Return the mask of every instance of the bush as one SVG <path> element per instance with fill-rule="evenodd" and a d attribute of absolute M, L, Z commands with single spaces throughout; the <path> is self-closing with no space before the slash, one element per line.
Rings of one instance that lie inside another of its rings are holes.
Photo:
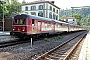
<path fill-rule="evenodd" d="M 59 39 L 62 39 L 64 37 L 62 36 L 58 36 Z"/>
<path fill-rule="evenodd" d="M 45 41 L 49 42 L 51 41 L 47 38 L 44 38 Z"/>
<path fill-rule="evenodd" d="M 54 36 L 54 39 L 57 40 L 58 40 L 58 38 Z"/>

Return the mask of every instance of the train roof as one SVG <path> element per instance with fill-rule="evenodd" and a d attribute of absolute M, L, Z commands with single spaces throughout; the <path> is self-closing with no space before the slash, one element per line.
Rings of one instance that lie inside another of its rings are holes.
<path fill-rule="evenodd" d="M 51 21 L 64 24 L 68 24 L 73 26 L 77 26 L 72 24 L 71 24 L 57 20 L 46 18 L 37 16 L 25 14 L 20 14 L 22 15 L 16 15 L 14 18 L 16 19 L 17 18 L 21 19 L 19 18 L 25 18 L 29 17 L 33 19 L 37 19 L 42 20 Z"/>
<path fill-rule="evenodd" d="M 13 18 L 25 18 L 29 17 L 33 19 L 37 19 L 42 20 L 52 21 L 52 19 L 41 17 L 32 15 L 24 14 L 20 14 L 22 15 L 17 15 Z"/>
<path fill-rule="evenodd" d="M 37 16 L 25 14 L 20 14 L 22 15 L 16 15 L 15 18 L 21 18 L 21 17 L 25 18 L 29 17 L 33 19 L 45 20 L 49 21 L 58 22 L 56 23 L 61 23 L 68 24 L 68 23 L 57 20 L 46 18 Z"/>

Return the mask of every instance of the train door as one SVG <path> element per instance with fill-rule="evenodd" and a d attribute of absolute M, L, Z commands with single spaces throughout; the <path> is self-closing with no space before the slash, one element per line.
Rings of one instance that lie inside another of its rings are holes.
<path fill-rule="evenodd" d="M 32 19 L 32 32 L 35 32 L 33 33 L 37 32 L 37 20 L 36 19 Z"/>
<path fill-rule="evenodd" d="M 41 30 L 41 21 L 38 21 L 38 32 L 42 31 Z"/>
<path fill-rule="evenodd" d="M 32 32 L 34 32 L 35 21 L 36 20 L 32 19 Z"/>

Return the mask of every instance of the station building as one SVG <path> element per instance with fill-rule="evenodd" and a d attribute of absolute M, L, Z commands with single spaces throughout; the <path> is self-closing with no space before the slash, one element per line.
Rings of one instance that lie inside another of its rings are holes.
<path fill-rule="evenodd" d="M 26 3 L 21 5 L 21 13 L 24 14 L 28 14 L 38 16 L 52 19 L 57 20 L 59 20 L 60 12 L 60 8 L 58 6 L 54 5 L 54 1 L 33 1 L 35 2 Z"/>
<path fill-rule="evenodd" d="M 77 25 L 77 19 L 74 17 L 67 17 L 63 19 L 62 20 L 70 24 Z"/>

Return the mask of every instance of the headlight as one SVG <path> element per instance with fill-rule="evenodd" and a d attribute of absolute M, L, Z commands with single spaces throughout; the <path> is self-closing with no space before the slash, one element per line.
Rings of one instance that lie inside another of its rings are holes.
<path fill-rule="evenodd" d="M 25 27 L 22 27 L 22 31 L 25 31 Z"/>
<path fill-rule="evenodd" d="M 14 28 L 13 31 L 15 30 Z"/>
<path fill-rule="evenodd" d="M 26 30 L 21 30 L 24 31 Z"/>
<path fill-rule="evenodd" d="M 13 27 L 13 32 L 15 29 L 15 27 Z"/>

